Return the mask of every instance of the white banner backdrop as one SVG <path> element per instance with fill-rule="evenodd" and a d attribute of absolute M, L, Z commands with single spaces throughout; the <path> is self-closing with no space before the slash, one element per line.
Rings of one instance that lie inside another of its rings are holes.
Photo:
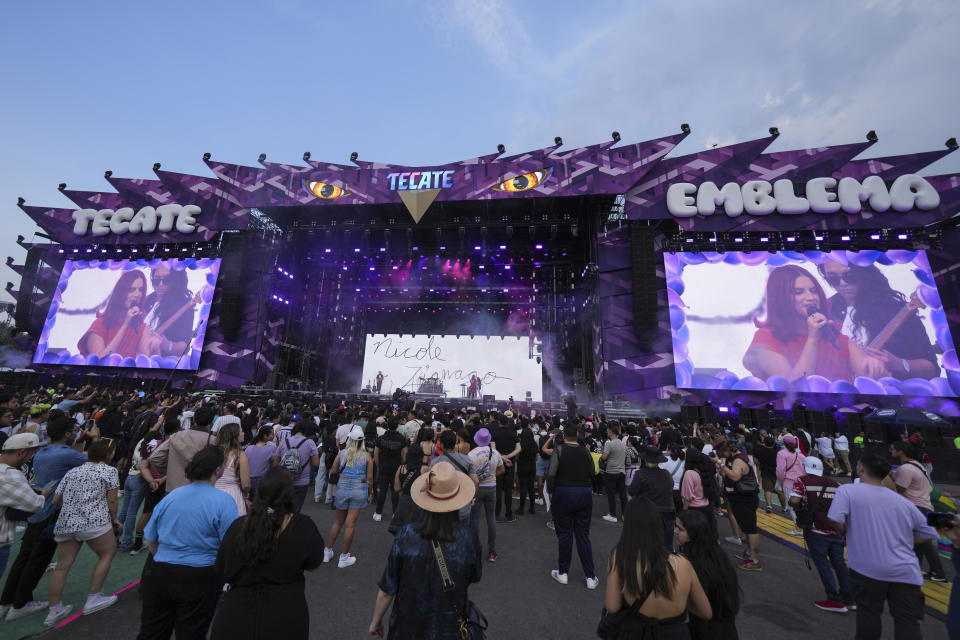
<path fill-rule="evenodd" d="M 530 392 L 533 401 L 542 401 L 542 368 L 535 358 L 530 358 L 530 337 L 429 335 L 367 334 L 361 386 L 375 387 L 378 371 L 383 373 L 382 394 L 392 394 L 397 387 L 417 393 L 422 382 L 432 379 L 440 383 L 447 397 L 455 398 L 464 395 L 464 384 L 468 387 L 472 376 L 476 375 L 482 382 L 481 395 L 495 395 L 499 400 L 512 396 L 519 402 Z"/>

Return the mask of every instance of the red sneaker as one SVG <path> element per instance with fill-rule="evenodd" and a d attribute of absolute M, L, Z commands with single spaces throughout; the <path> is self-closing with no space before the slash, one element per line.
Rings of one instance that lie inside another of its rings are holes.
<path fill-rule="evenodd" d="M 855 602 L 846 602 L 845 605 L 849 611 L 855 611 L 857 610 L 857 606 Z"/>
<path fill-rule="evenodd" d="M 845 613 L 848 611 L 848 607 L 843 604 L 829 600 L 820 601 L 814 602 L 814 606 L 822 610 L 840 613 Z"/>

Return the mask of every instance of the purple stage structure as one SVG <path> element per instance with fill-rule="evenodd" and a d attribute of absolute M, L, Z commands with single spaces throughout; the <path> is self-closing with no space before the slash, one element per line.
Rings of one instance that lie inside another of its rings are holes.
<path fill-rule="evenodd" d="M 264 154 L 254 167 L 203 159 L 213 176 L 193 176 L 154 168 L 154 179 L 106 178 L 114 191 L 95 192 L 59 189 L 77 208 L 20 205 L 52 243 L 20 242 L 29 253 L 25 265 L 8 264 L 22 276 L 16 313 L 18 328 L 38 339 L 65 259 L 147 259 L 169 255 L 223 260 L 196 373 L 175 371 L 173 380 L 223 388 L 250 382 L 277 387 L 294 378 L 306 386 L 317 379 L 344 390 L 357 383 L 355 359 L 365 333 L 377 326 L 377 312 L 394 313 L 415 334 L 419 315 L 437 315 L 427 329 L 452 333 L 476 329 L 460 319 L 446 327 L 448 314 L 493 314 L 503 325 L 537 338 L 553 393 L 575 392 L 599 399 L 622 398 L 636 403 L 707 400 L 756 406 L 800 400 L 821 407 L 914 404 L 955 415 L 960 375 L 953 344 L 939 344 L 948 374 L 931 395 L 875 393 L 873 386 L 811 389 L 696 388 L 684 361 L 675 362 L 670 310 L 679 308 L 663 253 L 684 252 L 696 260 L 705 252 L 764 251 L 789 261 L 791 252 L 880 249 L 926 251 L 943 300 L 937 314 L 946 328 L 960 318 L 960 287 L 943 269 L 958 262 L 951 243 L 958 235 L 950 218 L 960 211 L 960 174 L 919 177 L 924 168 L 957 149 L 953 138 L 943 150 L 858 160 L 877 139 L 871 131 L 866 142 L 800 150 L 767 152 L 779 134 L 686 155 L 675 152 L 690 130 L 685 124 L 679 133 L 632 145 L 611 141 L 566 151 L 559 137 L 552 146 L 515 155 L 500 152 L 449 164 L 415 167 L 351 159 L 351 164 L 322 163 L 304 153 L 304 166 L 267 162 Z M 39 371 L 124 375 L 122 371 L 75 364 L 36 364 Z"/>

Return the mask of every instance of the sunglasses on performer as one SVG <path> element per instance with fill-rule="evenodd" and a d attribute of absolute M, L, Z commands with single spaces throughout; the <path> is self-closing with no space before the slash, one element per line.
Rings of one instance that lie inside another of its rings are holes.
<path fill-rule="evenodd" d="M 168 280 L 169 276 L 151 276 L 151 281 L 155 286 L 159 284 L 164 284 Z"/>
<path fill-rule="evenodd" d="M 847 272 L 842 274 L 828 274 L 824 276 L 825 281 L 832 287 L 836 288 L 842 281 L 848 284 L 856 284 L 856 279 L 851 276 L 851 272 Z"/>

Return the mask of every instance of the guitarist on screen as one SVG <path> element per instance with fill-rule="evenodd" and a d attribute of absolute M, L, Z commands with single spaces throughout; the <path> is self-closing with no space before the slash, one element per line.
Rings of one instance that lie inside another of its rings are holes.
<path fill-rule="evenodd" d="M 154 290 L 146 298 L 144 307 L 146 310 L 145 323 L 151 330 L 170 342 L 162 345 L 162 355 L 183 355 L 193 337 L 194 325 L 194 305 L 198 302 L 188 289 L 187 274 L 185 270 L 170 270 L 164 264 L 151 269 L 150 279 Z"/>
<path fill-rule="evenodd" d="M 902 380 L 912 378 L 932 379 L 941 374 L 936 358 L 936 352 L 916 311 L 924 305 L 914 296 L 909 302 L 904 295 L 891 287 L 885 275 L 876 266 L 862 267 L 851 265 L 847 266 L 831 260 L 817 268 L 826 281 L 837 293 L 828 300 L 830 315 L 841 328 L 841 332 L 862 346 L 867 354 L 881 360 L 893 377 Z"/>

